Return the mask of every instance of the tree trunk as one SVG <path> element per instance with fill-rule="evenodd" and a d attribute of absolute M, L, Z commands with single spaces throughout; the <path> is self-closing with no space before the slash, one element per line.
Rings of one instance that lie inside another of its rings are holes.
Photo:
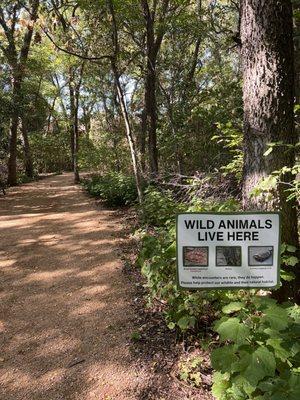
<path fill-rule="evenodd" d="M 143 199 L 142 184 L 138 159 L 135 142 L 134 143 L 133 133 L 131 127 L 128 113 L 125 102 L 123 91 L 120 82 L 119 74 L 116 66 L 114 65 L 114 61 L 112 61 L 112 69 L 114 74 L 116 87 L 121 110 L 125 125 L 126 135 L 130 150 L 133 170 L 135 178 L 138 195 L 139 203 L 141 204 Z"/>
<path fill-rule="evenodd" d="M 0 24 L 4 29 L 5 34 L 9 44 L 5 51 L 7 57 L 12 71 L 13 79 L 12 88 L 13 108 L 11 120 L 10 137 L 10 152 L 8 164 L 8 185 L 16 185 L 17 181 L 17 137 L 21 103 L 22 98 L 21 93 L 21 87 L 29 52 L 33 34 L 34 26 L 38 16 L 39 0 L 34 0 L 31 2 L 30 17 L 30 24 L 27 25 L 27 29 L 23 38 L 21 48 L 19 54 L 17 54 L 14 35 L 16 26 L 19 24 L 13 23 L 9 29 L 1 15 Z M 2 10 L 2 15 L 4 15 Z"/>
<path fill-rule="evenodd" d="M 157 77 L 156 68 L 157 56 L 165 33 L 162 27 L 164 22 L 162 19 L 165 18 L 169 3 L 169 0 L 162 0 L 161 5 L 162 9 L 161 14 L 161 18 L 157 22 L 157 33 L 155 36 L 155 22 L 157 3 L 153 4 L 151 10 L 147 0 L 141 0 L 141 4 L 146 26 L 146 56 L 147 58 L 145 80 L 145 93 L 144 97 L 145 101 L 146 121 L 148 140 L 148 145 L 150 170 L 152 177 L 156 177 L 158 174 L 158 160 L 157 137 L 157 106 L 156 91 Z"/>
<path fill-rule="evenodd" d="M 119 46 L 118 33 L 117 23 L 114 10 L 113 2 L 112 0 L 108 0 L 107 4 L 111 15 L 112 25 L 112 41 L 114 50 L 114 54 L 111 58 L 111 66 L 113 74 L 118 98 L 125 126 L 126 135 L 131 155 L 133 171 L 134 173 L 138 195 L 138 199 L 140 204 L 141 204 L 143 200 L 142 181 L 140 172 L 140 168 L 136 146 L 134 139 L 129 117 L 126 105 L 125 99 L 122 87 L 120 81 L 120 75 L 117 62 L 120 55 L 120 50 Z"/>
<path fill-rule="evenodd" d="M 295 100 L 296 104 L 300 104 L 300 19 L 299 15 L 300 9 L 300 0 L 294 0 L 293 5 L 293 10 L 297 12 L 298 14 L 294 20 L 294 37 L 295 61 L 294 65 L 295 71 Z M 299 111 L 298 114 L 299 116 Z"/>
<path fill-rule="evenodd" d="M 140 131 L 139 140 L 139 146 L 141 165 L 141 171 L 145 176 L 146 170 L 146 158 L 145 160 L 146 154 L 146 138 L 147 126 L 147 122 L 146 120 L 147 118 L 145 109 L 142 110 L 141 117 Z"/>
<path fill-rule="evenodd" d="M 78 163 L 78 107 L 76 103 L 76 99 L 75 95 L 74 84 L 72 77 L 72 71 L 70 74 L 69 90 L 70 102 L 70 141 L 71 145 L 72 163 L 74 175 L 74 183 L 77 184 L 80 180 L 79 176 Z"/>
<path fill-rule="evenodd" d="M 34 171 L 31 153 L 30 147 L 26 122 L 24 118 L 22 118 L 22 132 L 24 148 L 25 169 L 26 176 L 30 178 L 34 178 Z"/>
<path fill-rule="evenodd" d="M 256 210 L 266 210 L 270 208 L 279 208 L 282 214 L 282 241 L 291 244 L 298 245 L 297 215 L 294 201 L 287 201 L 286 185 L 283 183 L 279 185 L 274 202 L 268 204 L 257 197 L 251 197 L 251 191 L 261 180 L 272 172 L 280 169 L 285 166 L 292 167 L 295 161 L 295 155 L 292 145 L 296 143 L 297 137 L 294 127 L 294 116 L 293 112 L 294 100 L 294 77 L 292 7 L 290 0 L 268 0 L 262 5 L 261 0 L 242 0 L 241 7 L 241 32 L 243 75 L 244 125 L 244 151 L 243 196 L 245 209 Z M 265 157 L 264 154 L 271 142 L 282 142 L 281 146 L 276 146 L 269 156 Z M 285 298 L 295 295 L 294 288 L 284 286 Z M 284 182 L 290 181 L 291 177 L 286 174 L 280 178 Z"/>
<path fill-rule="evenodd" d="M 156 57 L 153 57 L 152 50 L 153 42 L 149 40 L 147 43 L 147 70 L 145 80 L 145 102 L 146 120 L 146 124 L 148 136 L 148 145 L 150 168 L 151 175 L 155 178 L 158 174 L 158 161 L 157 138 L 157 115 L 156 92 Z M 150 38 L 152 39 L 153 27 L 152 25 L 151 32 Z"/>
<path fill-rule="evenodd" d="M 12 97 L 13 101 L 13 105 L 11 119 L 10 136 L 9 149 L 8 172 L 8 184 L 12 186 L 17 185 L 17 142 L 18 130 L 20 111 L 19 106 L 20 108 L 21 88 L 21 81 L 18 77 L 14 77 L 13 86 L 13 93 Z"/>

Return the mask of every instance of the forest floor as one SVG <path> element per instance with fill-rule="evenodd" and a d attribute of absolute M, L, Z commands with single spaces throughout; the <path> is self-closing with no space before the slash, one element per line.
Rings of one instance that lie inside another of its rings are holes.
<path fill-rule="evenodd" d="M 77 186 L 73 185 L 71 173 L 46 178 L 42 180 L 11 189 L 6 197 L 0 197 L 0 398 L 6 400 L 50 400 L 179 399 L 190 398 L 189 393 L 184 394 L 178 387 L 171 389 L 171 379 L 162 366 L 173 362 L 174 357 L 173 344 L 174 338 L 166 333 L 159 320 L 147 326 L 148 318 L 146 314 L 139 316 L 139 304 L 141 297 L 137 297 L 135 281 L 130 278 L 130 274 L 123 273 L 119 250 L 126 240 L 119 212 L 100 207 Z M 132 341 L 132 335 L 141 324 L 149 330 L 147 340 Z M 205 395 L 195 398 L 207 399 Z"/>

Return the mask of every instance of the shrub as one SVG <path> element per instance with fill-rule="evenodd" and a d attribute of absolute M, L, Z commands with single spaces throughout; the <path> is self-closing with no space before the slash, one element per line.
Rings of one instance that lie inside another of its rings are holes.
<path fill-rule="evenodd" d="M 171 191 L 162 192 L 157 188 L 153 186 L 149 186 L 145 191 L 144 195 L 144 199 L 141 211 L 142 222 L 148 225 L 155 226 L 163 226 L 167 223 L 170 222 L 174 223 L 176 213 L 183 209 L 182 205 L 178 204 L 172 197 Z"/>
<path fill-rule="evenodd" d="M 213 381 L 213 395 L 219 400 L 283 400 L 294 400 L 299 399 L 300 389 L 300 353 L 299 334 L 300 306 L 279 306 L 275 300 L 267 297 L 255 296 L 247 301 L 229 303 L 222 309 L 224 316 L 214 324 L 214 328 L 224 346 L 216 349 L 212 353 L 212 365 L 215 370 Z"/>
<path fill-rule="evenodd" d="M 300 398 L 300 347 L 299 343 L 300 327 L 300 306 L 288 304 L 279 305 L 275 300 L 265 296 L 259 296 L 260 292 L 256 289 L 246 290 L 209 290 L 193 291 L 178 289 L 176 283 L 176 262 L 175 217 L 176 212 L 183 210 L 183 206 L 175 202 L 169 192 L 164 193 L 153 187 L 149 187 L 145 195 L 145 201 L 142 211 L 143 221 L 148 225 L 138 231 L 141 238 L 141 249 L 138 262 L 147 281 L 149 303 L 159 303 L 169 328 L 183 332 L 192 331 L 198 336 L 201 332 L 201 321 L 215 331 L 220 347 L 214 349 L 211 356 L 212 365 L 215 370 L 213 377 L 213 394 L 217 400 L 295 400 Z M 239 211 L 240 204 L 232 199 L 221 203 L 195 198 L 184 210 L 197 212 L 206 211 Z M 282 263 L 281 278 L 289 281 L 295 277 L 292 271 L 286 271 L 285 266 L 294 267 L 298 262 L 295 247 L 283 244 L 281 250 L 281 259 Z M 198 369 L 197 365 L 190 375 L 189 367 L 182 370 L 182 378 L 193 385 L 197 385 Z"/>
<path fill-rule="evenodd" d="M 17 183 L 20 184 L 24 184 L 29 183 L 37 179 L 38 177 L 38 176 L 35 172 L 34 175 L 32 178 L 27 176 L 24 172 L 22 173 L 18 173 L 17 178 Z"/>
<path fill-rule="evenodd" d="M 121 173 L 112 173 L 102 176 L 97 175 L 89 179 L 83 181 L 83 185 L 90 194 L 95 197 L 103 200 L 110 206 L 122 206 L 132 204 L 136 202 L 137 198 L 137 192 L 134 177 L 125 175 Z"/>

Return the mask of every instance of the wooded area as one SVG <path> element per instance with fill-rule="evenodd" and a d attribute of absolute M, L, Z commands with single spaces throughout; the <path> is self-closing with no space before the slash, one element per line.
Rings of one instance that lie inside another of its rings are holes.
<path fill-rule="evenodd" d="M 300 165 L 299 160 L 300 88 L 300 0 L 291 0 L 0 0 L 0 185 L 2 189 L 33 181 L 40 175 L 73 171 L 75 184 L 81 184 L 92 196 L 104 200 L 108 206 L 135 206 L 138 251 L 136 263 L 145 278 L 150 304 L 160 303 L 170 331 L 205 339 L 203 324 L 218 337 L 209 350 L 214 371 L 212 393 L 218 400 L 298 400 L 300 394 L 299 303 L 300 299 L 299 234 Z M 176 287 L 175 246 L 175 214 L 183 211 L 281 211 L 281 288 L 271 291 L 252 290 L 201 292 L 179 291 Z M 195 376 L 202 369 L 197 363 L 182 379 L 187 385 L 202 387 Z"/>

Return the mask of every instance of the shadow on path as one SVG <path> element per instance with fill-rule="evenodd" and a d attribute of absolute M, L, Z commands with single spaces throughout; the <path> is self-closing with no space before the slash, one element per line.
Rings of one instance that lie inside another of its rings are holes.
<path fill-rule="evenodd" d="M 5 198 L 0 197 L 0 398 L 7 400 L 50 400 L 133 399 L 138 379 L 133 361 L 128 350 L 128 343 L 132 330 L 133 312 L 129 306 L 130 288 L 121 271 L 117 253 L 117 245 L 121 235 L 121 228 L 114 211 L 96 209 L 94 202 L 83 193 L 80 188 L 72 185 L 72 175 L 64 174 L 12 189 Z"/>

